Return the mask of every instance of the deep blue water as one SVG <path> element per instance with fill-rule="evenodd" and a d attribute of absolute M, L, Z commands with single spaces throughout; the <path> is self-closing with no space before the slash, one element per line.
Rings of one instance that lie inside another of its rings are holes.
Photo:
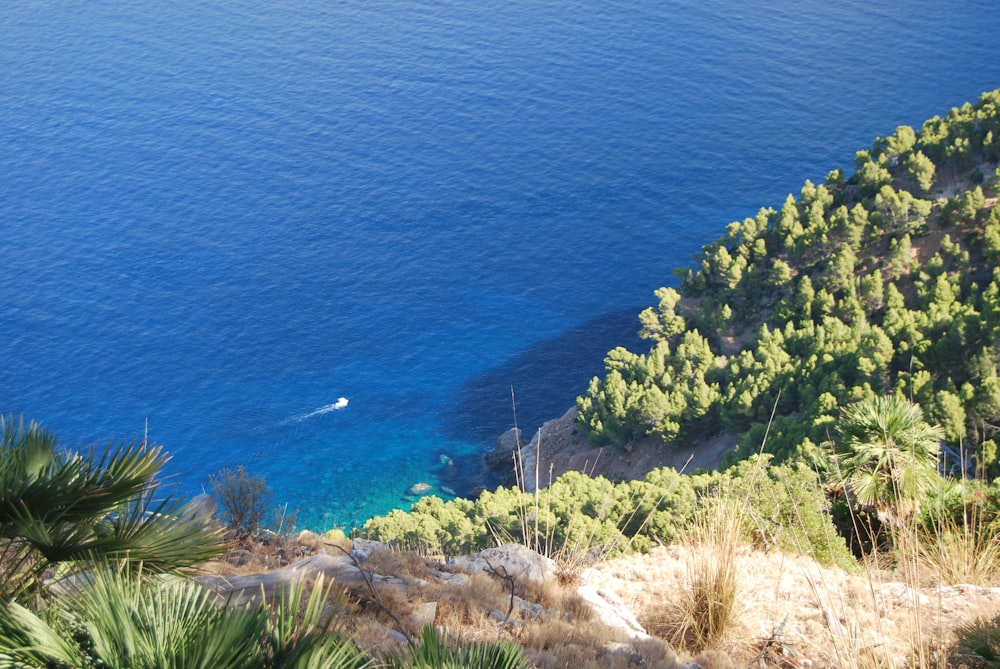
<path fill-rule="evenodd" d="M 12 0 L 0 11 L 0 412 L 38 419 L 72 445 L 148 436 L 174 454 L 168 471 L 188 494 L 207 484 L 208 474 L 241 464 L 266 477 L 278 501 L 301 510 L 300 523 L 318 529 L 351 524 L 408 502 L 402 493 L 415 481 L 468 486 L 481 481 L 473 463 L 512 422 L 512 386 L 520 425 L 529 432 L 571 406 L 612 345 L 631 341 L 637 311 L 654 301 L 652 291 L 727 225 L 850 163 L 854 153 L 904 123 L 915 125 L 1000 85 L 1000 16 L 991 0 L 872 2 L 698 0 L 694 2 L 418 0 L 176 0 L 172 3 Z M 457 478 L 440 466 L 443 453 L 464 468 Z M 343 396 L 349 406 L 324 411 Z"/>

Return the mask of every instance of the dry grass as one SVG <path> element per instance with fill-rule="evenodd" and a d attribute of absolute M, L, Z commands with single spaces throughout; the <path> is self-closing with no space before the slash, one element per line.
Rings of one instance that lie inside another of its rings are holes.
<path fill-rule="evenodd" d="M 933 531 L 925 531 L 917 538 L 912 547 L 918 563 L 925 575 L 922 580 L 934 584 L 968 584 L 986 586 L 1000 582 L 1000 538 L 987 528 L 981 528 L 976 522 L 943 522 Z"/>
<path fill-rule="evenodd" d="M 666 639 L 675 647 L 694 653 L 732 646 L 734 639 L 744 636 L 741 619 L 744 607 L 741 595 L 742 583 L 739 555 L 744 546 L 741 529 L 742 516 L 733 504 L 724 503 L 707 508 L 689 536 L 682 541 L 683 552 L 683 573 L 679 586 L 671 597 L 665 597 L 650 606 L 647 613 L 646 626 L 653 633 Z"/>
<path fill-rule="evenodd" d="M 427 559 L 418 553 L 409 551 L 399 551 L 388 549 L 372 551 L 364 563 L 366 569 L 379 574 L 388 574 L 405 579 L 431 579 L 434 571 L 428 563 Z"/>
<path fill-rule="evenodd" d="M 574 559 L 563 565 L 558 578 L 539 586 L 514 582 L 514 595 L 527 603 L 508 613 L 511 599 L 510 581 L 486 574 L 474 574 L 462 585 L 444 583 L 434 576 L 437 566 L 418 553 L 393 551 L 375 552 L 365 566 L 375 572 L 401 577 L 407 584 L 405 597 L 389 589 L 383 593 L 383 603 L 416 634 L 415 614 L 432 606 L 434 625 L 467 640 L 511 639 L 521 645 L 536 668 L 680 667 L 676 652 L 707 669 L 738 667 L 825 667 L 915 669 L 966 666 L 954 652 L 954 628 L 1000 612 L 1000 578 L 1000 550 L 993 535 L 966 533 L 953 525 L 938 536 L 899 532 L 893 553 L 869 555 L 856 572 L 823 567 L 804 555 L 790 555 L 749 545 L 744 532 L 748 510 L 718 498 L 680 542 L 644 554 L 583 566 Z M 348 593 L 339 614 L 345 629 L 360 646 L 378 655 L 399 647 L 389 632 L 396 624 L 359 589 Z M 632 638 L 601 623 L 575 591 L 581 583 L 610 591 L 621 597 L 653 638 Z M 283 554 L 312 550 L 308 544 L 291 542 L 266 548 L 266 556 L 250 563 L 253 570 Z"/>
<path fill-rule="evenodd" d="M 435 623 L 446 629 L 455 630 L 472 628 L 479 629 L 495 629 L 498 623 L 490 618 L 490 612 L 494 610 L 505 612 L 507 608 L 508 595 L 505 591 L 502 583 L 494 577 L 484 574 L 473 574 L 466 585 L 461 587 L 440 587 L 433 593 L 424 593 L 424 596 L 435 596 L 438 605 Z"/>
<path fill-rule="evenodd" d="M 737 553 L 734 570 L 739 581 L 740 620 L 737 633 L 716 652 L 736 658 L 742 667 L 752 662 L 754 666 L 871 667 L 939 667 L 956 664 L 944 658 L 950 651 L 955 627 L 1000 612 L 1000 589 L 986 587 L 914 588 L 905 581 L 905 570 L 851 573 L 835 568 L 824 568 L 806 557 L 744 549 Z M 693 546 L 680 544 L 654 549 L 650 554 L 631 556 L 589 568 L 583 577 L 590 584 L 619 593 L 649 633 L 667 640 L 676 628 L 667 625 L 667 611 L 687 585 L 688 567 L 695 555 Z"/>
<path fill-rule="evenodd" d="M 609 669 L 642 666 L 662 667 L 666 669 L 676 667 L 676 655 L 662 642 L 657 640 L 631 641 L 605 626 L 595 622 L 585 622 L 554 619 L 548 619 L 525 623 L 514 632 L 514 640 L 524 648 L 527 655 L 537 669 L 552 669 L 570 667 L 577 669 Z"/>

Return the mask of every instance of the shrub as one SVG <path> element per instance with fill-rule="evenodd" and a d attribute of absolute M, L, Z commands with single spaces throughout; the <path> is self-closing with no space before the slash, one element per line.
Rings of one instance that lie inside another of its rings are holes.
<path fill-rule="evenodd" d="M 258 534 L 263 527 L 268 514 L 272 513 L 273 493 L 267 485 L 264 477 L 248 473 L 242 465 L 234 470 L 227 468 L 209 477 L 210 485 L 214 495 L 223 509 L 222 520 L 229 527 L 230 533 L 238 537 L 252 536 Z"/>
<path fill-rule="evenodd" d="M 740 582 L 738 552 L 743 543 L 742 523 L 745 519 L 744 510 L 735 498 L 725 498 L 705 506 L 688 536 L 684 539 L 686 576 L 684 585 L 665 606 L 661 613 L 657 632 L 664 634 L 673 646 L 693 652 L 719 648 L 730 639 L 741 624 Z"/>
<path fill-rule="evenodd" d="M 967 657 L 979 666 L 993 668 L 1000 667 L 1000 615 L 991 619 L 981 619 L 960 628 L 957 633 L 959 652 Z"/>

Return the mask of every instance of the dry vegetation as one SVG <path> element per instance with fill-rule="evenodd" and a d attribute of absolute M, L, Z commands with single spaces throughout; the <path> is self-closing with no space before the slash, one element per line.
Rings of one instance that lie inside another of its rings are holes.
<path fill-rule="evenodd" d="M 537 668 L 679 667 L 691 661 L 702 667 L 976 667 L 956 644 L 955 629 L 1000 614 L 1000 594 L 995 537 L 975 545 L 955 537 L 932 543 L 902 536 L 894 556 L 860 562 L 855 572 L 822 567 L 810 558 L 754 548 L 740 538 L 738 509 L 721 505 L 677 544 L 588 566 L 566 565 L 557 577 L 537 585 L 480 573 L 450 584 L 437 576 L 448 571 L 439 557 L 387 550 L 375 551 L 362 566 L 372 573 L 394 576 L 406 584 L 405 590 L 380 587 L 378 602 L 364 585 L 341 588 L 340 616 L 343 628 L 364 648 L 377 653 L 391 652 L 405 642 L 397 632 L 400 623 L 412 638 L 426 622 L 466 640 L 508 639 L 520 644 Z M 308 555 L 317 550 L 337 555 L 350 548 L 349 542 L 324 540 L 306 535 L 249 551 L 242 545 L 236 554 L 244 564 L 216 563 L 212 571 L 230 574 L 257 572 L 287 555 Z M 631 634 L 606 624 L 577 591 L 584 586 L 621 599 L 649 635 Z"/>

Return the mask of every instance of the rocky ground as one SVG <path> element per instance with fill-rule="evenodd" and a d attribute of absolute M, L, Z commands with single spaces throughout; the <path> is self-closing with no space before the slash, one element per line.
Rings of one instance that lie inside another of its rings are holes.
<path fill-rule="evenodd" d="M 612 668 L 617 667 L 772 667 L 915 666 L 914 654 L 924 654 L 923 666 L 939 666 L 947 655 L 950 666 L 964 666 L 954 646 L 954 630 L 963 624 L 1000 613 L 1000 587 L 965 584 L 936 585 L 928 574 L 907 584 L 890 574 L 860 567 L 856 573 L 822 567 L 808 558 L 744 548 L 733 563 L 737 595 L 727 635 L 710 652 L 671 643 L 677 630 L 676 612 L 692 582 L 692 566 L 709 559 L 697 546 L 680 544 L 583 567 L 556 563 L 521 546 L 511 545 L 452 559 L 396 552 L 374 542 L 333 540 L 305 533 L 280 547 L 284 568 L 267 570 L 256 553 L 234 553 L 199 581 L 223 595 L 257 596 L 262 591 L 273 596 L 291 578 L 324 576 L 342 595 L 343 626 L 365 648 L 386 650 L 416 635 L 424 624 L 434 624 L 466 639 L 508 638 L 522 645 L 536 667 Z"/>
<path fill-rule="evenodd" d="M 914 647 L 918 644 L 940 661 L 954 639 L 954 629 L 975 620 L 1000 614 L 1000 588 L 965 584 L 934 585 L 931 578 L 921 584 L 901 582 L 896 574 L 861 569 L 856 573 L 822 567 L 808 558 L 777 553 L 764 553 L 747 548 L 738 558 L 738 616 L 723 649 L 743 666 L 751 662 L 763 666 L 913 666 Z M 664 620 L 671 598 L 682 592 L 689 580 L 691 560 L 702 559 L 692 549 L 679 545 L 655 549 L 649 555 L 634 555 L 593 566 L 584 572 L 583 580 L 600 589 L 616 593 L 650 633 L 661 634 L 668 630 Z M 957 667 L 957 654 L 953 654 L 950 664 Z"/>
<path fill-rule="evenodd" d="M 577 411 L 574 407 L 561 417 L 547 422 L 525 443 L 525 436 L 514 428 L 501 436 L 495 449 L 487 455 L 487 463 L 493 468 L 507 473 L 506 485 L 516 484 L 513 452 L 519 452 L 521 464 L 517 477 L 523 470 L 525 489 L 534 490 L 537 461 L 538 483 L 543 487 L 566 471 L 581 471 L 593 476 L 604 476 L 612 480 L 642 479 L 650 470 L 661 467 L 672 467 L 680 471 L 692 472 L 698 469 L 710 470 L 716 468 L 725 454 L 738 446 L 735 437 L 725 434 L 700 440 L 685 449 L 672 449 L 655 436 L 630 443 L 626 448 L 601 448 L 593 446 L 580 431 L 576 424 Z"/>

